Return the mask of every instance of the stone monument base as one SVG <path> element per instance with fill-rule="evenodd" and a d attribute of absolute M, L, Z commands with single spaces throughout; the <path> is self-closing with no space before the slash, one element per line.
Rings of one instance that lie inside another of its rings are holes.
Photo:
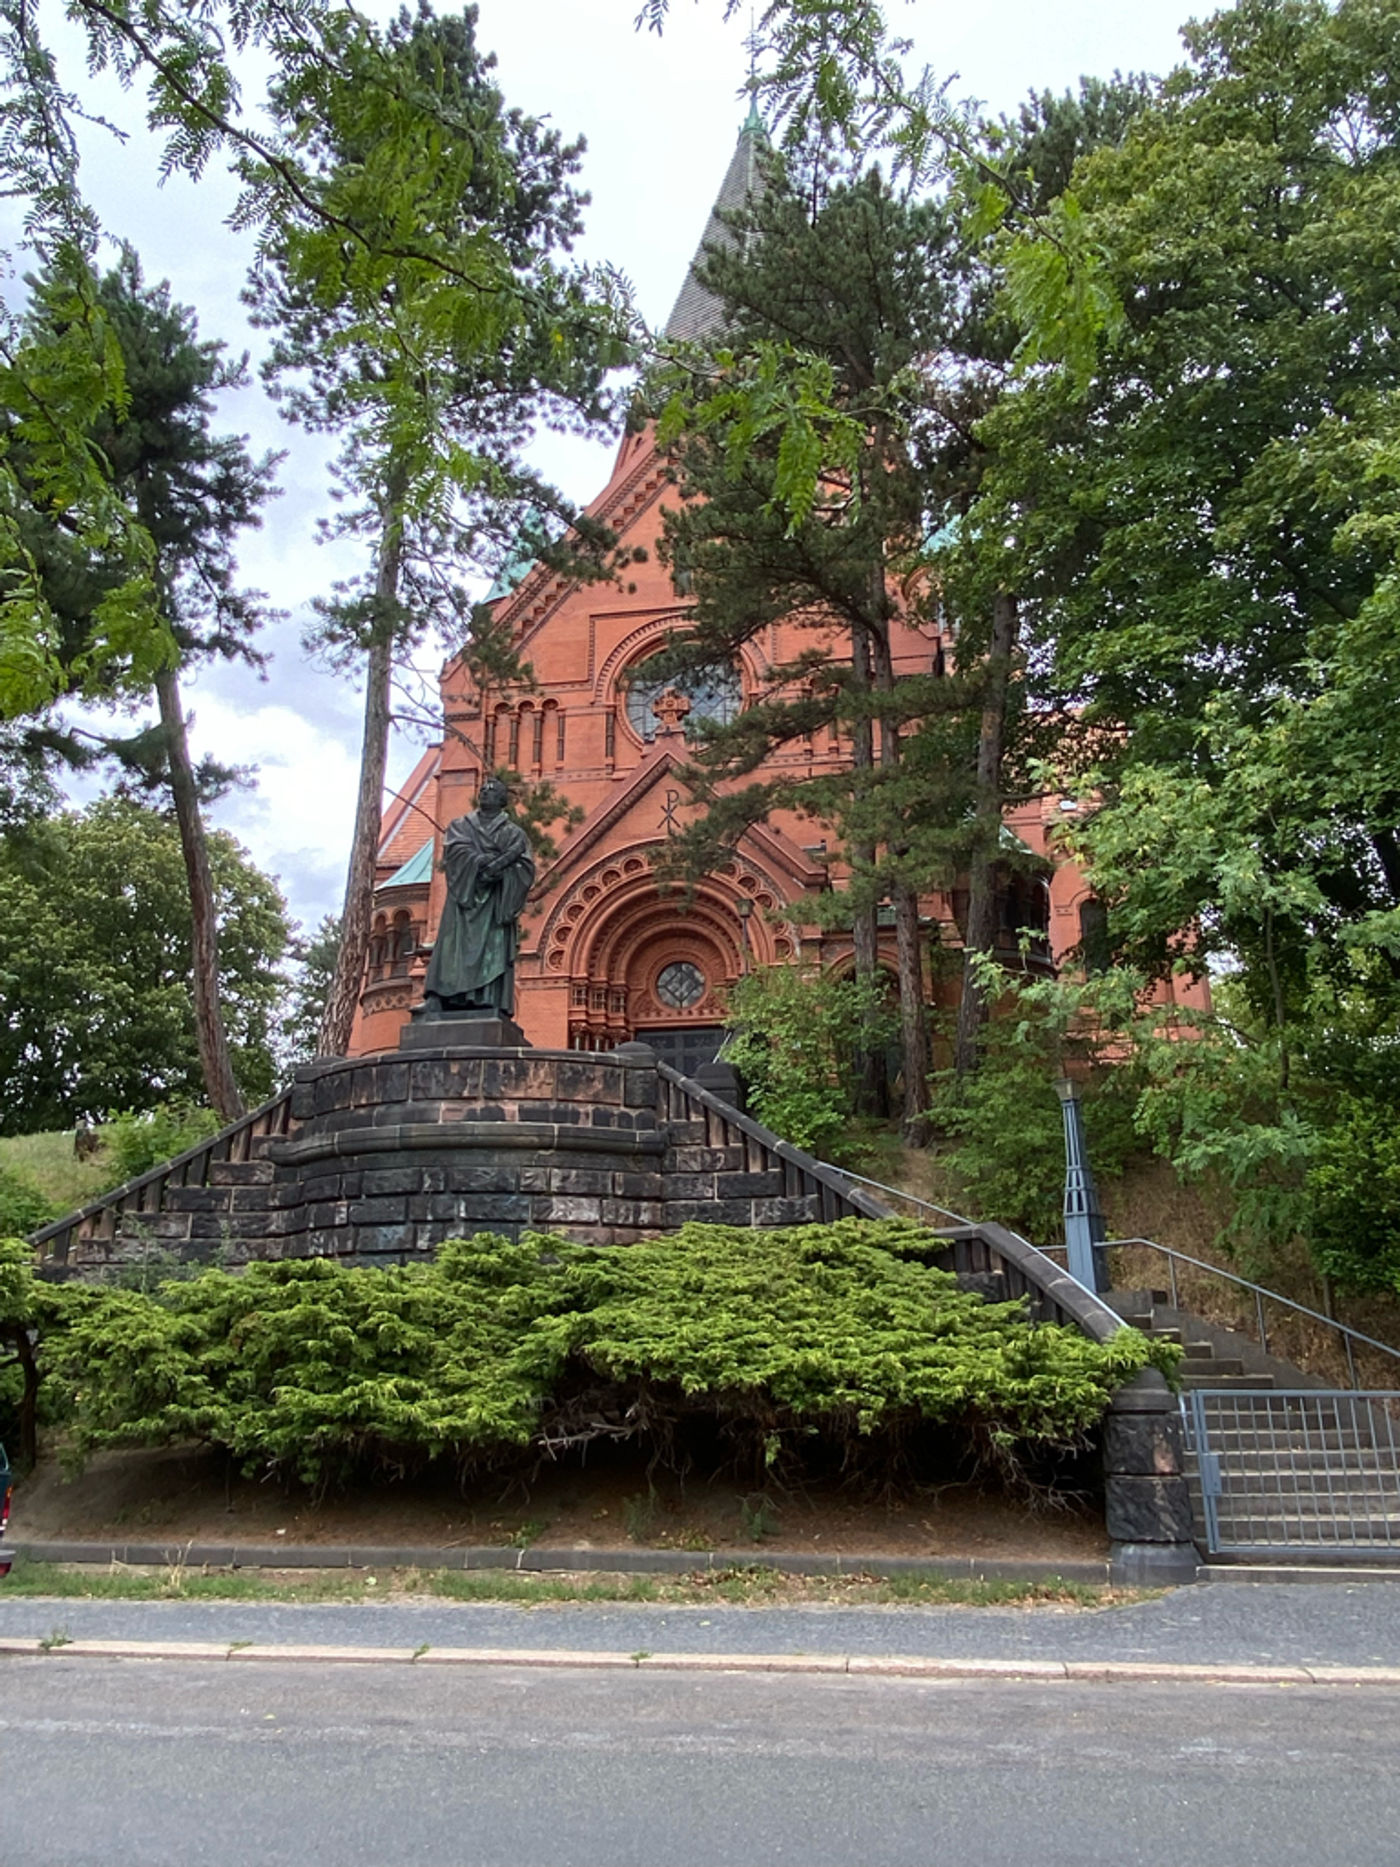
<path fill-rule="evenodd" d="M 415 1012 L 400 1033 L 399 1051 L 419 1052 L 461 1048 L 524 1049 L 529 1047 L 523 1032 L 514 1021 L 501 1015 L 482 1012 Z"/>

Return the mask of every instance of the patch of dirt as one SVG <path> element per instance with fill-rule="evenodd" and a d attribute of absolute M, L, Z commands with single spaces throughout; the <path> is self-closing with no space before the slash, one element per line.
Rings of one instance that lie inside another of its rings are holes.
<path fill-rule="evenodd" d="M 447 1473 L 349 1488 L 318 1501 L 301 1488 L 228 1476 L 223 1456 L 195 1448 L 101 1453 L 77 1477 L 67 1478 L 52 1457 L 16 1489 L 11 1534 L 15 1543 L 64 1539 L 149 1541 L 462 1546 L 488 1544 L 580 1549 L 624 1546 L 722 1551 L 761 1561 L 764 1553 L 857 1554 L 1060 1561 L 1098 1560 L 1108 1553 L 1101 1512 L 1093 1504 L 1033 1505 L 990 1486 L 956 1483 L 916 1490 L 885 1504 L 873 1504 L 830 1482 L 757 1494 L 726 1480 L 660 1480 L 648 1488 L 645 1455 L 617 1448 L 583 1466 L 546 1468 L 528 1484 L 498 1473 L 461 1489 Z"/>

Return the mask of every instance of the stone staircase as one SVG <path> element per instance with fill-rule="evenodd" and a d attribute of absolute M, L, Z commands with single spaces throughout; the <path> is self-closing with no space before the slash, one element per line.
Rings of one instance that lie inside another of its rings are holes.
<path fill-rule="evenodd" d="M 1184 1348 L 1180 1374 L 1187 1428 L 1187 1470 L 1198 1539 L 1213 1560 L 1400 1563 L 1400 1409 L 1393 1403 L 1342 1392 L 1241 1335 L 1171 1305 L 1163 1291 L 1110 1292 L 1104 1299 L 1127 1323 Z"/>

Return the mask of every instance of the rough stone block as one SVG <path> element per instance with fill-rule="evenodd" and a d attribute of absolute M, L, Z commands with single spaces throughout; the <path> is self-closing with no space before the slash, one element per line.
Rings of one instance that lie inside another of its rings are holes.
<path fill-rule="evenodd" d="M 507 1161 L 451 1166 L 447 1173 L 448 1188 L 451 1192 L 483 1194 L 513 1189 L 511 1170 L 513 1166 L 516 1175 L 522 1175 L 525 1169 Z"/>
<path fill-rule="evenodd" d="M 629 1198 L 664 1198 L 664 1176 L 659 1172 L 649 1172 L 630 1170 L 624 1170 L 614 1174 L 613 1191 L 617 1196 Z"/>
<path fill-rule="evenodd" d="M 525 1224 L 530 1220 L 531 1200 L 529 1195 L 502 1193 L 498 1194 L 480 1194 L 459 1202 L 458 1226 L 465 1236 L 480 1230 L 500 1230 L 511 1224 Z"/>
<path fill-rule="evenodd" d="M 349 1203 L 346 1216 L 349 1223 L 357 1228 L 374 1227 L 402 1222 L 407 1216 L 407 1200 L 402 1197 L 380 1197 L 363 1199 Z"/>
<path fill-rule="evenodd" d="M 666 1223 L 668 1227 L 689 1222 L 733 1226 L 748 1226 L 752 1224 L 752 1202 L 737 1200 L 680 1200 L 669 1198 L 665 1201 Z"/>
<path fill-rule="evenodd" d="M 174 1186 L 166 1188 L 163 1203 L 165 1211 L 194 1213 L 227 1210 L 230 1192 L 226 1187 L 208 1186 Z"/>
<path fill-rule="evenodd" d="M 1183 1439 L 1179 1413 L 1117 1413 L 1110 1412 L 1104 1424 L 1104 1468 L 1106 1473 L 1174 1477 L 1183 1470 Z"/>
<path fill-rule="evenodd" d="M 361 1191 L 364 1197 L 370 1199 L 387 1195 L 407 1195 L 420 1191 L 420 1175 L 411 1168 L 395 1168 L 367 1170 L 362 1174 Z"/>
<path fill-rule="evenodd" d="M 218 1241 L 225 1239 L 229 1235 L 230 1223 L 228 1212 L 198 1213 L 190 1215 L 188 1237 L 192 1242 L 197 1240 Z"/>
<path fill-rule="evenodd" d="M 401 1124 L 436 1123 L 444 1119 L 445 1111 L 441 1101 L 414 1100 L 410 1102 L 385 1106 L 372 1111 L 372 1123 L 376 1128 L 393 1127 Z"/>
<path fill-rule="evenodd" d="M 1146 1476 L 1109 1474 L 1105 1487 L 1105 1521 L 1110 1541 L 1128 1543 L 1181 1543 L 1193 1540 L 1193 1520 L 1187 1480 L 1176 1476 Z"/>
<path fill-rule="evenodd" d="M 666 1197 L 671 1201 L 695 1202 L 700 1201 L 713 1201 L 716 1196 L 716 1176 L 712 1173 L 668 1173 L 665 1177 Z"/>
<path fill-rule="evenodd" d="M 819 1195 L 812 1194 L 757 1200 L 753 1202 L 751 1223 L 759 1227 L 783 1227 L 817 1222 L 821 1217 Z"/>
<path fill-rule="evenodd" d="M 600 1199 L 575 1196 L 550 1196 L 543 1199 L 535 1198 L 530 1216 L 532 1220 L 549 1225 L 571 1225 L 580 1224 L 595 1225 L 600 1222 Z"/>
<path fill-rule="evenodd" d="M 396 1061 L 391 1063 L 382 1063 L 373 1068 L 372 1079 L 374 1100 L 380 1103 L 402 1102 L 408 1099 L 410 1091 L 410 1071 L 407 1062 Z"/>
<path fill-rule="evenodd" d="M 482 1092 L 483 1068 L 482 1059 L 469 1058 L 427 1057 L 413 1059 L 408 1087 L 400 1100 L 418 1101 L 476 1099 Z"/>
<path fill-rule="evenodd" d="M 213 1186 L 244 1186 L 270 1182 L 272 1178 L 272 1163 L 267 1160 L 250 1159 L 245 1161 L 211 1161 L 209 1168 L 209 1184 Z"/>
<path fill-rule="evenodd" d="M 413 1228 L 406 1224 L 385 1224 L 381 1225 L 359 1225 L 352 1228 L 342 1228 L 328 1240 L 330 1255 L 349 1249 L 370 1256 L 384 1256 L 412 1250 L 414 1242 Z"/>
<path fill-rule="evenodd" d="M 230 1211 L 234 1214 L 249 1214 L 256 1213 L 265 1216 L 269 1210 L 268 1187 L 255 1185 L 230 1188 Z"/>
<path fill-rule="evenodd" d="M 748 1199 L 778 1197 L 782 1195 L 783 1190 L 781 1170 L 771 1170 L 764 1172 L 743 1172 L 719 1173 L 714 1176 L 716 1195 L 721 1198 L 744 1198 Z"/>
<path fill-rule="evenodd" d="M 600 1196 L 612 1192 L 612 1175 L 610 1171 L 568 1167 L 552 1169 L 549 1174 L 549 1192 L 570 1195 Z"/>

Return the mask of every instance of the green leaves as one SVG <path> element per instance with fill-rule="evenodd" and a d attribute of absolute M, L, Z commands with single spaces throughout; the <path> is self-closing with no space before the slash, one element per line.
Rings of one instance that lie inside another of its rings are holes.
<path fill-rule="evenodd" d="M 743 1077 L 751 1107 L 765 1125 L 802 1148 L 826 1158 L 840 1158 L 855 1110 L 854 1058 L 862 1047 L 882 1047 L 893 1038 L 895 1023 L 882 981 L 835 978 L 793 963 L 753 970 L 739 981 L 728 998 L 725 1057 Z"/>
<path fill-rule="evenodd" d="M 66 1126 L 116 1108 L 145 1109 L 165 1099 L 201 1099 L 203 1086 L 193 1025 L 188 892 L 179 838 L 173 820 L 128 801 L 106 800 L 83 812 L 46 819 L 29 836 L 0 843 L 0 1119 L 10 1133 Z M 259 874 L 233 839 L 217 833 L 209 841 L 221 930 L 221 988 L 237 1072 L 255 1101 L 271 1092 L 273 1073 L 272 1028 L 283 985 L 276 969 L 288 940 L 284 906 L 273 884 Z"/>

